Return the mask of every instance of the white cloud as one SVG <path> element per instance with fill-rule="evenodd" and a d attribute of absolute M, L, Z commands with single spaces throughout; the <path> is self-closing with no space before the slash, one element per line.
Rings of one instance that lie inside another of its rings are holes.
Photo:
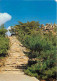
<path fill-rule="evenodd" d="M 57 0 L 55 0 L 56 1 L 57 3 Z"/>
<path fill-rule="evenodd" d="M 7 13 L 0 13 L 0 25 L 1 25 L 5 23 L 10 20 L 11 20 L 12 16 Z"/>

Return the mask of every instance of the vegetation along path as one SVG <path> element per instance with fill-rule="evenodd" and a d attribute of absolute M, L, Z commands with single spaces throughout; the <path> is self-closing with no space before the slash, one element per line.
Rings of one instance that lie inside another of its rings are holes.
<path fill-rule="evenodd" d="M 26 48 L 22 46 L 22 44 L 17 40 L 15 36 L 11 36 L 13 37 L 9 37 L 10 41 L 10 48 L 8 52 L 9 56 L 6 58 L 4 66 L 1 68 L 0 77 L 0 81 L 38 81 L 35 77 L 31 77 L 24 74 L 23 70 L 25 63 L 26 65 L 28 61 L 28 57 L 26 55 L 25 57 L 24 51 L 26 51 Z"/>

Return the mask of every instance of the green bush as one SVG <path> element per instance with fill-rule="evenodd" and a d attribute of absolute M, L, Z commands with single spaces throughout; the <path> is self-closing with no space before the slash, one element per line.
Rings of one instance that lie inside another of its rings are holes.
<path fill-rule="evenodd" d="M 4 37 L 0 36 L 0 54 L 6 54 L 9 47 L 9 39 Z"/>
<path fill-rule="evenodd" d="M 9 47 L 9 40 L 6 36 L 5 38 L 5 34 L 7 31 L 4 27 L 4 26 L 3 24 L 0 28 L 0 58 L 1 56 L 4 57 L 2 56 L 7 54 L 7 51 Z"/>
<path fill-rule="evenodd" d="M 5 34 L 7 31 L 4 26 L 3 24 L 1 27 L 0 25 L 0 35 L 5 37 Z"/>
<path fill-rule="evenodd" d="M 26 47 L 27 47 L 32 51 L 28 54 L 29 58 L 38 58 L 37 63 L 32 65 L 30 66 L 32 67 L 28 67 L 26 71 L 24 72 L 30 75 L 36 73 L 37 73 L 38 76 L 36 76 L 40 79 L 41 77 L 41 79 L 45 79 L 52 78 L 50 77 L 56 78 L 56 46 L 53 45 L 52 41 L 44 39 L 42 39 L 40 35 L 40 37 L 38 36 L 33 37 L 35 36 L 33 36 L 31 37 L 26 39 L 25 43 Z M 28 72 L 29 70 L 29 74 Z M 55 43 L 56 43 L 56 42 L 55 41 Z M 33 69 L 32 70 L 32 68 L 33 68 Z"/>

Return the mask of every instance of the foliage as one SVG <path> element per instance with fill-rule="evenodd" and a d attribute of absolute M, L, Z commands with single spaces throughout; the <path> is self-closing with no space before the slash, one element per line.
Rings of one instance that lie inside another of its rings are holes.
<path fill-rule="evenodd" d="M 7 31 L 4 26 L 3 24 L 1 27 L 0 25 L 0 35 L 5 36 L 5 34 Z"/>
<path fill-rule="evenodd" d="M 48 33 L 43 31 L 42 30 L 40 27 L 40 26 L 39 22 L 31 21 L 33 22 L 29 22 L 25 23 L 19 22 L 19 25 L 16 25 L 12 28 L 16 31 L 13 31 L 17 34 L 16 35 L 20 41 L 21 41 L 24 46 L 26 46 L 29 50 L 30 48 L 30 52 L 27 54 L 29 58 L 33 61 L 33 58 L 36 62 L 32 64 L 29 66 L 29 63 L 28 66 L 26 71 L 25 69 L 25 73 L 31 76 L 34 76 L 40 79 L 57 78 L 56 77 L 56 34 L 55 29 L 52 31 L 48 31 Z"/>
<path fill-rule="evenodd" d="M 8 38 L 7 38 L 0 36 L 0 54 L 6 54 L 9 46 L 9 42 Z"/>
<path fill-rule="evenodd" d="M 3 27 L 5 26 L 1 26 L 0 29 L 0 56 L 2 56 L 8 53 L 7 52 L 7 51 L 9 47 L 9 40 L 6 36 L 5 38 L 5 33 L 8 31 Z"/>
<path fill-rule="evenodd" d="M 32 31 L 35 30 L 39 29 L 40 24 L 38 23 L 40 22 L 31 21 L 33 22 L 29 22 L 25 23 L 19 22 L 19 25 L 14 25 L 16 26 L 12 27 L 11 32 L 15 32 L 16 34 L 23 34 L 23 35 L 27 34 L 31 34 Z M 20 33 L 18 33 L 18 32 L 19 32 Z"/>

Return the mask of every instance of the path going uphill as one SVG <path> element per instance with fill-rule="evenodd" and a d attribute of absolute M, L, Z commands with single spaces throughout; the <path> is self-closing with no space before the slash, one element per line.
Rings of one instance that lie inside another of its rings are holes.
<path fill-rule="evenodd" d="M 26 67 L 23 65 L 27 64 L 28 60 L 28 58 L 24 53 L 25 50 L 26 52 L 26 48 L 22 46 L 22 45 L 17 39 L 15 36 L 11 36 L 13 37 L 9 37 L 10 41 L 10 50 L 9 48 L 8 55 L 10 55 L 6 58 L 4 66 L 1 68 L 0 77 L 0 81 L 40 81 L 38 80 L 34 77 L 31 77 L 24 74 L 23 69 Z"/>

